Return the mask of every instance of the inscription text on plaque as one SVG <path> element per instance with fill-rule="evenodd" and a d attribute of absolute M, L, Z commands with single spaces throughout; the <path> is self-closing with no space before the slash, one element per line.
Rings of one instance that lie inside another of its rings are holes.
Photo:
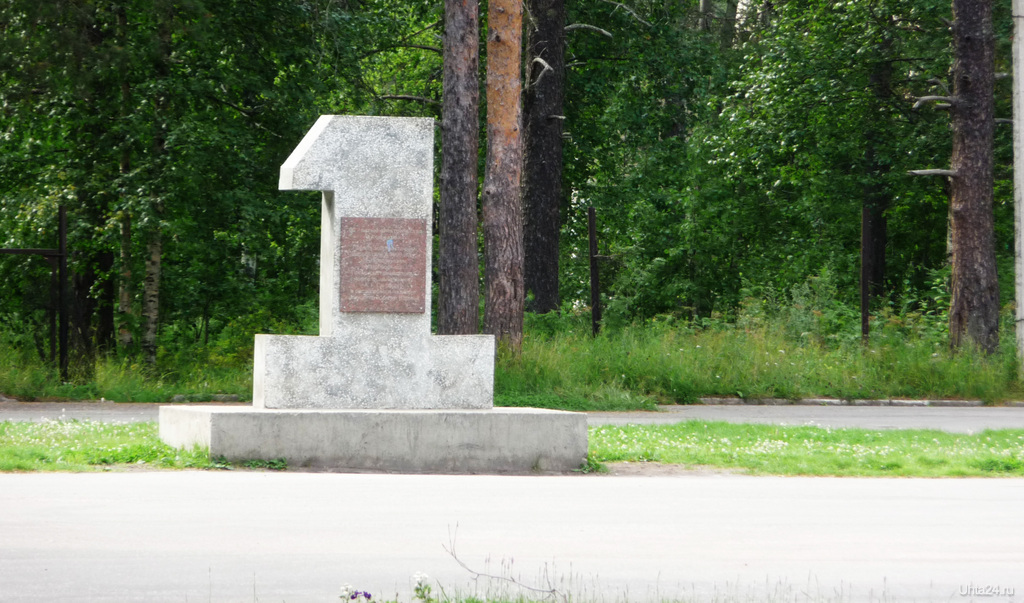
<path fill-rule="evenodd" d="M 342 217 L 340 227 L 340 312 L 410 313 L 423 313 L 425 309 L 426 265 L 426 220 L 420 219 Z"/>

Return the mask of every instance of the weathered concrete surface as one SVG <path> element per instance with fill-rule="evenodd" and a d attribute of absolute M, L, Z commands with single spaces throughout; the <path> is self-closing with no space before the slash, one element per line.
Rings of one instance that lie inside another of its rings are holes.
<path fill-rule="evenodd" d="M 431 279 L 423 278 L 423 308 L 422 312 L 342 312 L 343 221 L 347 219 L 379 218 L 417 221 L 422 231 L 416 245 L 425 245 L 419 274 L 429 275 L 431 262 L 434 120 L 423 118 L 401 118 L 327 115 L 320 118 L 281 167 L 281 190 L 323 190 L 322 205 L 320 268 L 320 338 L 257 334 L 254 356 L 253 399 L 254 407 L 283 409 L 304 408 L 420 408 L 465 409 L 488 408 L 493 404 L 493 339 L 492 335 L 433 337 L 430 333 Z"/>
<path fill-rule="evenodd" d="M 479 410 L 264 410 L 239 407 L 203 407 L 163 406 L 160 410 L 160 438 L 176 447 L 207 446 L 212 456 L 235 460 L 284 458 L 294 467 L 320 467 L 342 470 L 413 473 L 517 473 L 573 471 L 581 466 L 587 453 L 586 416 L 581 413 L 521 408 L 502 408 Z"/>
<path fill-rule="evenodd" d="M 430 205 L 433 177 L 433 142 L 434 120 L 430 118 L 404 118 L 361 116 L 324 115 L 311 127 L 280 169 L 279 190 L 334 191 L 340 215 L 359 217 L 430 218 Z"/>
<path fill-rule="evenodd" d="M 453 546 L 459 559 L 475 570 L 518 579 L 529 586 L 551 586 L 581 603 L 690 601 L 785 602 L 1020 601 L 1024 588 L 1024 513 L 1024 479 L 895 479 L 750 477 L 462 476 L 233 472 L 0 474 L 0 600 L 16 602 L 338 601 L 342 583 L 373 593 L 373 599 L 411 601 L 411 576 L 424 571 L 450 595 L 508 594 L 504 600 L 544 597 L 494 580 L 474 580 L 443 548 Z M 961 596 L 971 585 L 1015 588 L 1016 597 Z"/>
<path fill-rule="evenodd" d="M 281 167 L 280 190 L 322 190 L 320 273 L 320 335 L 324 337 L 370 329 L 376 333 L 430 333 L 430 312 L 399 316 L 383 325 L 377 325 L 366 316 L 340 312 L 341 220 L 347 217 L 363 217 L 423 219 L 426 238 L 426 268 L 429 274 L 431 243 L 434 120 L 427 118 L 401 118 L 322 115 Z M 426 306 L 430 305 L 430 283 L 428 278 L 425 284 Z"/>
<path fill-rule="evenodd" d="M 412 337 L 402 335 L 405 315 L 394 314 L 380 315 L 352 315 L 362 319 L 350 321 L 348 336 L 318 337 L 302 336 L 256 335 L 254 358 L 254 407 L 284 409 L 370 408 L 393 409 L 480 409 L 493 407 L 494 342 L 491 335 L 432 336 Z M 391 325 L 374 334 L 381 325 Z"/>

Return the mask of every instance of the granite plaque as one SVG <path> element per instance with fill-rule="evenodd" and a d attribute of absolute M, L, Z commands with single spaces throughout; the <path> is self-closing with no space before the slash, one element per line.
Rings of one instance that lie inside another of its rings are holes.
<path fill-rule="evenodd" d="M 426 260 L 426 220 L 418 219 L 342 217 L 340 232 L 340 312 L 400 313 L 421 313 L 425 312 Z"/>

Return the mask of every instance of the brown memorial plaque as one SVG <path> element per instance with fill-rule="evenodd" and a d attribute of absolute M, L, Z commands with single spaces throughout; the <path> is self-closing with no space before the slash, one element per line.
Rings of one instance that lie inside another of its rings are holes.
<path fill-rule="evenodd" d="M 425 312 L 426 260 L 426 219 L 370 218 L 342 217 L 340 232 L 340 291 L 341 295 L 340 312 L 401 313 L 421 313 Z"/>

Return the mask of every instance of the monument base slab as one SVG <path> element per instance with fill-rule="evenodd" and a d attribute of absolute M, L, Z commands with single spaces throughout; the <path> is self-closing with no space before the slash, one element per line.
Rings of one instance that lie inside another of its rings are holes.
<path fill-rule="evenodd" d="M 267 409 L 232 406 L 161 406 L 159 413 L 159 437 L 172 447 L 187 448 L 197 445 L 208 447 L 211 457 L 223 457 L 230 461 L 286 459 L 289 466 L 358 471 L 459 474 L 464 473 L 520 474 L 538 472 L 566 472 L 580 468 L 587 454 L 587 421 L 583 413 L 526 408 L 500 408 L 473 410 Z"/>

